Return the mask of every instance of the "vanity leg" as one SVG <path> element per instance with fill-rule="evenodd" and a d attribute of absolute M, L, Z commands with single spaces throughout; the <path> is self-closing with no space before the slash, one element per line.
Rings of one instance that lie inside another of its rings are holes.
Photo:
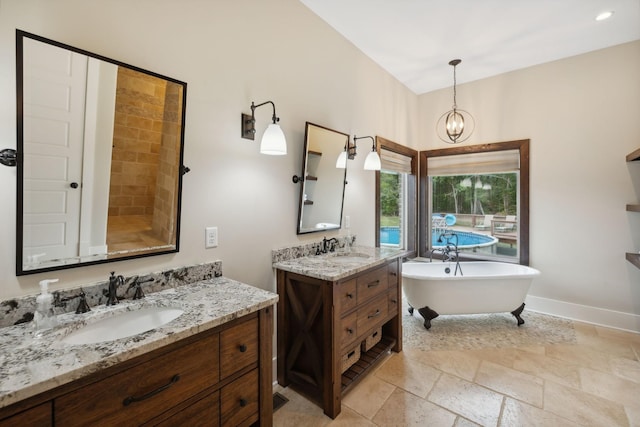
<path fill-rule="evenodd" d="M 511 313 L 517 320 L 517 325 L 520 326 L 525 323 L 525 322 L 520 315 L 524 309 L 525 305 L 523 302 L 517 309 L 511 312 Z"/>
<path fill-rule="evenodd" d="M 431 325 L 431 320 L 434 319 L 440 315 L 435 311 L 434 311 L 427 306 L 417 310 L 420 314 L 425 320 L 423 324 L 426 330 L 430 329 Z"/>

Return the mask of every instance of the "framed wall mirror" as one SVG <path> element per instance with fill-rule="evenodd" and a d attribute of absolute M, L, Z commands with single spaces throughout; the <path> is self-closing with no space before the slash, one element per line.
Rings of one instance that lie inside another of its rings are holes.
<path fill-rule="evenodd" d="M 299 209 L 297 233 L 301 234 L 317 232 L 341 228 L 344 193 L 346 181 L 346 168 L 336 168 L 336 161 L 349 142 L 349 134 L 333 130 L 306 121 L 303 160 L 303 175 L 299 201 Z"/>
<path fill-rule="evenodd" d="M 179 240 L 182 176 L 188 169 L 183 166 L 186 83 L 32 34 L 16 30 L 17 63 L 17 275 L 22 275 L 175 252 L 179 251 Z"/>

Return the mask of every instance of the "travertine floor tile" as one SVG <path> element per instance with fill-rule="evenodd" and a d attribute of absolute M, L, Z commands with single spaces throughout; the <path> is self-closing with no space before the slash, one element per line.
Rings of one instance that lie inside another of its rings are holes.
<path fill-rule="evenodd" d="M 378 412 L 373 419 L 374 423 L 379 426 L 438 426 L 444 427 L 453 426 L 456 419 L 456 415 L 434 404 L 405 391 L 400 389 L 396 389 Z"/>
<path fill-rule="evenodd" d="M 640 383 L 640 361 L 632 360 L 624 358 L 615 358 L 610 361 L 611 367 L 613 374 L 621 378 L 627 379 L 633 382 Z"/>
<path fill-rule="evenodd" d="M 437 404 L 447 409 L 484 426 L 495 426 L 497 423 L 503 399 L 502 395 L 478 385 L 447 374 L 444 374 L 436 384 L 433 390 L 428 397 L 428 400 Z"/>
<path fill-rule="evenodd" d="M 481 360 L 461 350 L 447 351 L 431 351 L 427 352 L 419 350 L 408 350 L 406 353 L 408 357 L 447 373 L 454 375 L 472 382 Z"/>
<path fill-rule="evenodd" d="M 504 427 L 522 426 L 535 427 L 577 427 L 580 425 L 571 421 L 551 413 L 507 397 L 500 420 L 499 426 Z"/>
<path fill-rule="evenodd" d="M 543 386 L 543 380 L 537 377 L 487 361 L 482 361 L 475 380 L 476 383 L 498 392 L 525 402 L 539 408 L 542 408 Z"/>
<path fill-rule="evenodd" d="M 341 404 L 350 408 L 369 419 L 372 419 L 388 398 L 395 389 L 395 386 L 379 378 L 375 375 L 369 375 L 344 397 Z"/>
<path fill-rule="evenodd" d="M 575 389 L 557 384 L 551 381 L 547 381 L 545 385 L 544 400 L 544 410 L 568 419 L 585 426 L 629 426 L 628 420 L 623 406 L 603 398 Z"/>
<path fill-rule="evenodd" d="M 422 398 L 426 397 L 441 374 L 441 372 L 429 366 L 423 364 L 409 357 L 403 353 L 395 354 L 384 363 L 375 373 L 376 376 L 387 382 L 403 389 Z"/>
<path fill-rule="evenodd" d="M 514 362 L 518 355 L 518 350 L 515 348 L 484 348 L 486 349 L 473 350 L 466 352 L 480 359 L 489 361 L 508 367 L 513 367 Z"/>
<path fill-rule="evenodd" d="M 611 401 L 640 409 L 640 384 L 614 375 L 587 368 L 580 369 L 581 376 L 582 390 L 593 395 L 602 397 Z"/>
<path fill-rule="evenodd" d="M 547 346 L 546 351 L 547 356 L 553 358 L 577 365 L 589 367 L 605 372 L 611 372 L 611 366 L 609 362 L 611 356 L 605 353 L 595 350 L 590 347 L 581 345 L 571 345 L 560 344 Z"/>
<path fill-rule="evenodd" d="M 561 384 L 576 388 L 580 388 L 580 377 L 579 366 L 565 361 L 552 358 L 545 355 L 533 354 L 526 352 L 520 352 L 513 364 L 513 368 L 519 371 L 545 379 L 554 381 Z"/>

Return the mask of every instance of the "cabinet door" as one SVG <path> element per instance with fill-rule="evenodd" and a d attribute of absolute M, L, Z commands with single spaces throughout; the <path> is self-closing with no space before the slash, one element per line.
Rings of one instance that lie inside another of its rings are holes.
<path fill-rule="evenodd" d="M 132 423 L 141 424 L 218 382 L 218 334 L 213 334 L 200 340 L 135 366 L 127 370 L 91 384 L 54 400 L 55 424 L 64 426 L 77 425 L 115 425 Z"/>

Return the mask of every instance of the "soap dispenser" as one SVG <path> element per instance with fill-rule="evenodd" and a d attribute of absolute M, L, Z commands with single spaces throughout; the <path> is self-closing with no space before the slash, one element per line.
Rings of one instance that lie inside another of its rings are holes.
<path fill-rule="evenodd" d="M 53 306 L 53 295 L 49 292 L 48 287 L 49 283 L 53 283 L 58 281 L 58 279 L 50 279 L 46 280 L 43 280 L 39 282 L 41 292 L 36 299 L 36 308 L 33 319 L 36 336 L 40 336 L 43 332 L 56 326 L 57 324 L 57 320 L 54 313 Z"/>

